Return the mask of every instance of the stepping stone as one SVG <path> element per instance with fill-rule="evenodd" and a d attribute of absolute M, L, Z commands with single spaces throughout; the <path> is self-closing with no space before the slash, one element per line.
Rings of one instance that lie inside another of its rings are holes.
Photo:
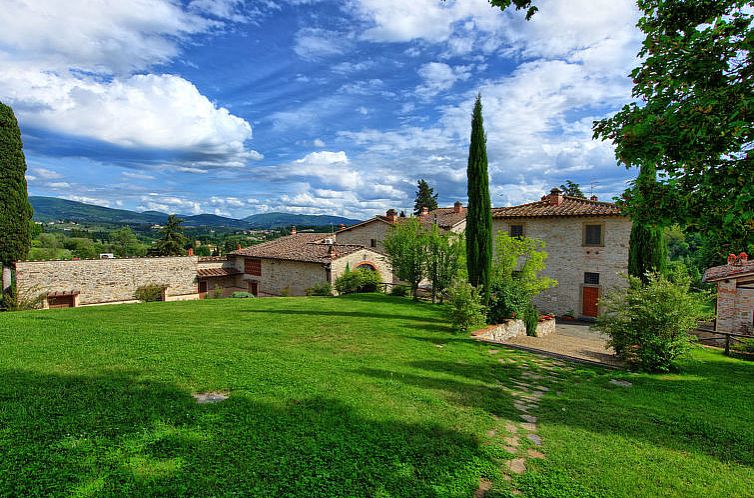
<path fill-rule="evenodd" d="M 503 475 L 504 480 L 511 482 L 510 481 L 512 480 L 511 476 L 510 476 L 506 474 Z"/>
<path fill-rule="evenodd" d="M 548 392 L 549 392 L 549 388 L 548 388 L 544 386 L 536 386 L 534 387 L 535 391 Z"/>
<path fill-rule="evenodd" d="M 520 446 L 519 445 L 519 441 L 517 437 L 506 437 L 504 439 L 507 446 L 516 447 Z"/>
<path fill-rule="evenodd" d="M 537 424 L 531 423 L 522 423 L 521 425 L 526 431 L 530 432 L 534 432 L 537 430 L 536 425 Z"/>
<path fill-rule="evenodd" d="M 537 422 L 537 417 L 530 415 L 526 414 L 522 414 L 521 417 L 525 421 L 533 424 Z"/>
<path fill-rule="evenodd" d="M 497 421 L 501 419 L 500 418 L 499 416 L 495 414 L 491 414 L 492 419 Z"/>
<path fill-rule="evenodd" d="M 542 453 L 532 448 L 531 448 L 529 449 L 528 450 L 528 456 L 531 458 L 540 459 L 544 459 L 545 457 L 546 456 Z"/>
<path fill-rule="evenodd" d="M 493 484 L 490 480 L 482 478 L 480 481 L 479 487 L 474 494 L 474 498 L 482 498 L 485 496 L 486 492 L 492 489 Z"/>
<path fill-rule="evenodd" d="M 510 422 L 506 422 L 505 426 L 507 431 L 508 432 L 513 434 L 517 433 L 518 429 L 518 428 L 514 423 Z"/>
<path fill-rule="evenodd" d="M 631 387 L 632 383 L 628 381 L 615 379 L 611 379 L 609 382 L 611 384 L 623 387 Z"/>
<path fill-rule="evenodd" d="M 518 410 L 518 411 L 527 412 L 529 411 L 529 405 L 527 405 L 523 403 L 518 402 L 514 402 L 514 408 Z"/>
<path fill-rule="evenodd" d="M 218 392 L 208 392 L 206 393 L 197 393 L 192 395 L 195 399 L 198 404 L 203 404 L 218 403 L 227 400 L 229 396 L 226 394 Z"/>
<path fill-rule="evenodd" d="M 518 450 L 517 449 L 516 447 L 511 446 L 507 446 L 503 449 L 509 453 L 514 454 L 516 454 Z"/>
<path fill-rule="evenodd" d="M 534 434 L 530 434 L 526 437 L 531 441 L 537 446 L 541 446 L 542 442 L 541 438 L 538 435 Z"/>
<path fill-rule="evenodd" d="M 438 348 L 443 348 L 446 346 L 443 344 L 436 344 L 435 346 Z"/>
<path fill-rule="evenodd" d="M 493 429 L 491 429 L 487 431 L 486 434 L 488 437 L 494 437 L 497 435 L 497 431 Z"/>
<path fill-rule="evenodd" d="M 495 349 L 492 349 L 488 350 L 489 354 L 496 354 L 501 350 Z"/>
<path fill-rule="evenodd" d="M 517 458 L 512 460 L 508 461 L 508 467 L 511 472 L 515 474 L 523 474 L 526 470 L 525 459 L 521 458 Z"/>

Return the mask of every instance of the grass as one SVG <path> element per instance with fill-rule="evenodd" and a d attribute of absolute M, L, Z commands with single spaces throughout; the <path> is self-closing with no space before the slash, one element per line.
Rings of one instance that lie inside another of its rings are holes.
<path fill-rule="evenodd" d="M 143 496 L 406 496 L 471 497 L 483 477 L 494 482 L 493 496 L 507 496 L 514 485 L 528 496 L 754 496 L 754 429 L 751 417 L 754 364 L 728 358 L 712 350 L 697 350 L 681 374 L 660 376 L 620 373 L 588 367 L 562 366 L 526 353 L 503 350 L 492 355 L 488 346 L 451 333 L 437 307 L 385 296 L 365 295 L 334 298 L 247 299 L 117 306 L 0 314 L 0 495 Z M 506 460 L 514 457 L 503 450 L 506 420 L 520 420 L 505 386 L 550 366 L 557 375 L 536 414 L 546 460 L 528 460 L 528 472 L 509 484 L 503 477 Z M 206 391 L 224 391 L 230 398 L 219 404 L 197 405 L 191 394 Z M 630 389 L 609 384 L 614 377 L 631 381 Z"/>

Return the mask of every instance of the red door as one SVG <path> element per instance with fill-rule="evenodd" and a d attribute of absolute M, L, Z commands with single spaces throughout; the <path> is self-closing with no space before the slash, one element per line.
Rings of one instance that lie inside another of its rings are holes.
<path fill-rule="evenodd" d="M 589 317 L 597 317 L 598 313 L 598 307 L 597 305 L 599 297 L 599 287 L 585 287 L 582 288 L 582 315 Z"/>

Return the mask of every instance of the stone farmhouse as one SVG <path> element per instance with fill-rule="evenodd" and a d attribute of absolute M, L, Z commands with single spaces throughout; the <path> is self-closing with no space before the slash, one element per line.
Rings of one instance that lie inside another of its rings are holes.
<path fill-rule="evenodd" d="M 754 262 L 749 262 L 746 253 L 742 253 L 738 256 L 731 254 L 728 259 L 728 264 L 711 268 L 705 272 L 704 281 L 716 283 L 717 291 L 715 331 L 719 332 L 739 334 L 754 334 Z"/>
<path fill-rule="evenodd" d="M 563 195 L 559 189 L 554 189 L 539 201 L 511 207 L 493 208 L 493 233 L 506 232 L 512 236 L 524 236 L 545 241 L 548 257 L 544 274 L 558 281 L 557 287 L 549 289 L 536 298 L 535 304 L 541 311 L 561 315 L 570 314 L 576 317 L 591 318 L 598 316 L 598 299 L 608 289 L 626 285 L 620 273 L 627 273 L 631 221 L 620 213 L 619 207 L 612 203 L 598 201 L 596 197 L 588 199 Z"/>

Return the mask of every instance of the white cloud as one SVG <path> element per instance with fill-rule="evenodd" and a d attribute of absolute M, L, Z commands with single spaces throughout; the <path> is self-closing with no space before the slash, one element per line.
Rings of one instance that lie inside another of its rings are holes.
<path fill-rule="evenodd" d="M 471 68 L 468 66 L 459 66 L 453 67 L 447 64 L 439 62 L 430 62 L 423 65 L 419 68 L 418 73 L 425 83 L 417 88 L 417 94 L 421 97 L 426 99 L 434 96 L 441 92 L 451 89 L 456 82 L 468 80 Z"/>
<path fill-rule="evenodd" d="M 320 148 L 322 148 L 326 146 L 326 144 L 322 139 L 318 138 L 312 141 L 313 146 Z"/>
<path fill-rule="evenodd" d="M 153 176 L 145 173 L 126 171 L 121 173 L 122 176 L 129 179 L 144 180 L 153 180 L 156 178 Z"/>
<path fill-rule="evenodd" d="M 63 175 L 55 171 L 40 167 L 33 167 L 29 170 L 36 179 L 36 177 L 48 180 L 55 179 L 59 179 L 63 177 Z"/>
<path fill-rule="evenodd" d="M 307 27 L 301 29 L 296 33 L 294 45 L 294 52 L 305 60 L 315 60 L 326 57 L 342 54 L 348 50 L 352 44 L 347 35 L 340 32 L 327 30 L 319 28 L 311 28 Z"/>
<path fill-rule="evenodd" d="M 203 213 L 201 202 L 182 198 L 177 196 L 169 195 L 164 195 L 156 193 L 151 193 L 141 197 L 141 204 L 138 209 L 143 210 L 152 210 L 170 213 L 190 214 L 194 215 Z"/>
<path fill-rule="evenodd" d="M 67 182 L 51 182 L 46 184 L 47 188 L 58 189 L 66 189 L 71 187 L 71 185 Z"/>

